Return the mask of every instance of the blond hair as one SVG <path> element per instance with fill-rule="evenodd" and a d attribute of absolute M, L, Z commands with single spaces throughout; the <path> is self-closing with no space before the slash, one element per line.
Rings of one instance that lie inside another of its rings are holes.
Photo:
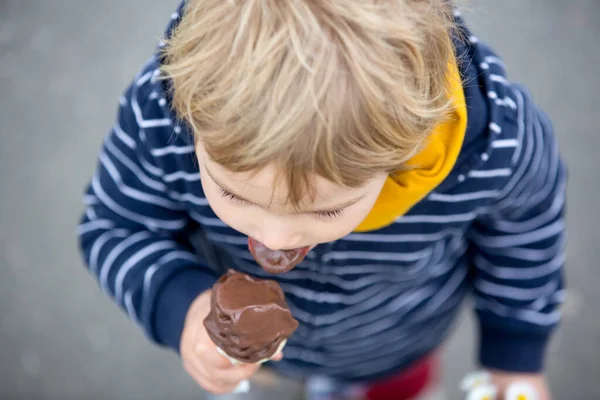
<path fill-rule="evenodd" d="M 181 22 L 166 45 L 163 70 L 172 83 L 173 106 L 179 116 L 189 124 L 213 161 L 233 172 L 252 172 L 276 162 L 286 183 L 290 201 L 296 206 L 312 190 L 311 175 L 316 174 L 344 187 L 360 187 L 377 173 L 400 171 L 407 161 L 415 154 L 436 125 L 448 115 L 451 106 L 447 71 L 449 62 L 454 56 L 451 38 L 452 10 L 447 0 L 188 0 Z"/>

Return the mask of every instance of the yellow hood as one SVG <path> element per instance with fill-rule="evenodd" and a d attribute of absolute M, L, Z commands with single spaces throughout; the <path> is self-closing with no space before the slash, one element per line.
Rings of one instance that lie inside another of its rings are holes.
<path fill-rule="evenodd" d="M 446 178 L 455 164 L 462 146 L 466 131 L 467 121 L 467 111 L 461 78 L 455 60 L 450 65 L 449 70 L 454 111 L 452 116 L 434 130 L 425 148 L 408 162 L 408 166 L 414 167 L 406 171 L 393 174 L 388 177 L 374 206 L 366 218 L 354 231 L 361 232 L 379 229 L 391 224 L 432 191 Z"/>

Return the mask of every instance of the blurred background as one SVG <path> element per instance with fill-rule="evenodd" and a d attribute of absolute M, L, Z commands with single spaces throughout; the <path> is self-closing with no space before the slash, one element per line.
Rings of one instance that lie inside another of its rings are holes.
<path fill-rule="evenodd" d="M 99 289 L 80 261 L 75 238 L 75 227 L 81 211 L 80 195 L 95 166 L 95 158 L 104 135 L 111 126 L 121 91 L 153 50 L 179 0 L 106 0 L 98 1 L 46 0 L 0 0 L 0 400 L 73 399 L 202 399 L 200 389 L 185 375 L 176 355 L 149 344 L 141 332 Z M 512 80 L 525 83 L 553 120 L 570 172 L 568 225 L 570 229 L 568 270 L 569 298 L 564 308 L 564 323 L 553 340 L 547 373 L 556 399 L 600 400 L 600 274 L 596 260 L 600 259 L 600 213 L 597 208 L 600 191 L 600 67 L 600 0 L 469 0 L 464 13 L 478 37 L 491 43 L 505 60 Z M 458 399 L 457 381 L 474 367 L 474 336 L 470 309 L 465 307 L 464 317 L 445 351 L 445 381 L 450 399 Z M 285 398 L 280 395 L 261 395 L 256 398 Z"/>

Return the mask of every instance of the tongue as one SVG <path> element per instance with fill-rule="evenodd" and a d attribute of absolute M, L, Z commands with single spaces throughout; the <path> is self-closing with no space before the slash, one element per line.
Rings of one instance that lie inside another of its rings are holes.
<path fill-rule="evenodd" d="M 248 246 L 251 253 L 258 264 L 267 272 L 273 274 L 279 274 L 291 270 L 304 259 L 310 248 L 309 246 L 291 250 L 271 250 L 263 244 L 249 237 L 248 242 Z"/>

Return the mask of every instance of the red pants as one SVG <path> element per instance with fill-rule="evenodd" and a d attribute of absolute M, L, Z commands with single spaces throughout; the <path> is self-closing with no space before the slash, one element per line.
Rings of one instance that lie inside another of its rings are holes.
<path fill-rule="evenodd" d="M 430 355 L 418 361 L 398 374 L 377 382 L 371 383 L 367 391 L 367 400 L 407 400 L 412 399 L 421 393 L 437 379 L 439 359 L 434 355 Z"/>

